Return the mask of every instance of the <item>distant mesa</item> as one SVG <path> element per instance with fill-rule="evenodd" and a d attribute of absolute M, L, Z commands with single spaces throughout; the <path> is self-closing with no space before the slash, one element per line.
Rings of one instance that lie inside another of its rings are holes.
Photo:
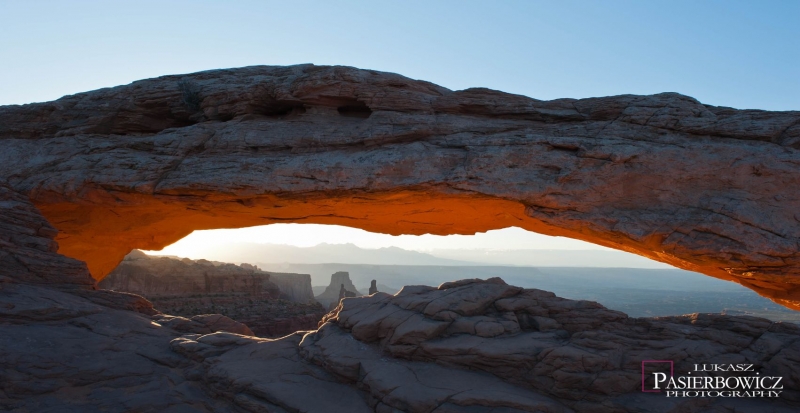
<path fill-rule="evenodd" d="M 185 258 L 150 256 L 139 250 L 133 250 L 124 259 L 117 268 L 97 285 L 101 288 L 130 292 L 150 297 L 176 294 L 199 293 L 240 293 L 268 296 L 272 298 L 280 298 L 300 303 L 314 302 L 310 274 L 284 273 L 263 271 L 258 266 L 245 263 L 238 265 L 202 259 L 196 260 Z"/>
<path fill-rule="evenodd" d="M 237 326 L 235 331 L 229 327 L 226 331 L 237 333 L 248 331 L 263 337 L 278 337 L 298 331 L 315 328 L 325 311 L 313 297 L 310 274 L 276 273 L 263 271 L 255 265 L 245 264 L 238 265 L 211 261 L 149 256 L 135 249 L 99 284 L 99 288 L 143 295 L 152 302 L 157 311 L 178 316 L 169 323 L 179 325 L 187 331 L 202 332 L 205 327 L 198 327 L 198 320 L 205 320 L 201 315 L 220 315 L 231 322 L 225 325 Z"/>
<path fill-rule="evenodd" d="M 268 298 L 281 298 L 282 292 L 276 284 L 270 281 L 271 275 L 251 265 L 245 264 L 241 266 L 227 263 L 217 263 L 206 260 L 177 259 L 166 257 L 151 257 L 135 249 L 104 279 L 97 285 L 101 288 L 129 292 L 153 298 L 155 297 L 188 294 L 243 294 Z"/>
<path fill-rule="evenodd" d="M 270 280 L 273 284 L 277 285 L 281 292 L 282 297 L 294 302 L 301 303 L 316 303 L 311 285 L 311 276 L 308 274 L 304 274 L 276 272 L 269 272 L 270 276 Z"/>
<path fill-rule="evenodd" d="M 350 278 L 349 272 L 341 271 L 331 274 L 331 281 L 330 283 L 323 293 L 315 297 L 317 301 L 325 307 L 328 308 L 333 304 L 338 303 L 339 299 L 343 297 L 342 289 L 344 292 L 345 296 L 363 296 L 363 294 L 356 289 Z M 348 293 L 352 293 L 352 295 L 345 295 Z"/>

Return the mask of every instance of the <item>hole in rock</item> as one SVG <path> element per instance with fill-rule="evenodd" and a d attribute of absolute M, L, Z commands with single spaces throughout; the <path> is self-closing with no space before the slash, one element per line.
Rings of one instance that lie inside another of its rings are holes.
<path fill-rule="evenodd" d="M 286 102 L 276 101 L 262 107 L 261 107 L 258 113 L 266 116 L 275 117 L 280 117 L 292 115 L 299 115 L 305 113 L 306 111 L 304 106 L 295 102 Z"/>
<path fill-rule="evenodd" d="M 134 251 L 100 283 L 100 287 L 139 294 L 149 299 L 160 312 L 189 318 L 202 314 L 221 314 L 246 325 L 259 337 L 278 337 L 300 330 L 316 329 L 319 319 L 345 296 L 366 295 L 375 290 L 393 294 L 406 285 L 435 285 L 459 279 L 499 277 L 512 285 L 549 291 L 568 299 L 591 300 L 634 317 L 664 316 L 703 312 L 752 315 L 782 321 L 800 321 L 800 314 L 775 304 L 738 284 L 679 269 L 636 255 L 568 238 L 547 236 L 512 227 L 473 235 L 408 235 L 394 236 L 334 225 L 302 224 L 273 224 L 250 228 L 197 231 L 160 251 Z"/>
<path fill-rule="evenodd" d="M 364 119 L 369 117 L 372 113 L 372 110 L 364 103 L 359 101 L 355 101 L 338 107 L 337 110 L 340 115 L 347 117 L 360 118 Z"/>
<path fill-rule="evenodd" d="M 305 107 L 301 102 L 285 100 L 276 99 L 268 94 L 259 99 L 254 99 L 245 109 L 241 114 L 245 116 L 256 116 L 279 117 L 277 118 L 302 114 L 306 112 Z"/>

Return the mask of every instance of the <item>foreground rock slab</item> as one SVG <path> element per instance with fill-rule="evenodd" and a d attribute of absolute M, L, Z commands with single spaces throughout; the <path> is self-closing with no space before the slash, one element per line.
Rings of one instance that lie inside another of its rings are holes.
<path fill-rule="evenodd" d="M 0 178 L 30 197 L 61 233 L 62 253 L 86 262 L 97 280 L 109 273 L 132 248 L 159 249 L 198 229 L 229 228 L 284 222 L 339 224 L 392 234 L 465 234 L 513 226 L 547 234 L 567 236 L 643 255 L 678 267 L 737 282 L 790 307 L 800 310 L 800 214 L 800 118 L 800 111 L 774 112 L 713 107 L 676 93 L 546 101 L 480 88 L 457 91 L 394 74 L 352 68 L 303 65 L 285 67 L 259 66 L 157 78 L 70 96 L 52 102 L 0 107 Z"/>
<path fill-rule="evenodd" d="M 383 293 L 344 299 L 316 331 L 299 332 L 280 339 L 265 339 L 228 332 L 207 333 L 217 323 L 229 323 L 233 320 L 190 320 L 158 314 L 152 315 L 102 305 L 81 295 L 117 293 L 64 291 L 49 287 L 5 281 L 0 289 L 0 410 L 19 412 L 61 411 L 152 412 L 448 412 L 793 412 L 800 408 L 800 326 L 757 318 L 699 314 L 676 317 L 633 319 L 592 302 L 566 300 L 544 291 L 507 286 L 500 280 L 467 280 L 436 287 L 406 287 L 394 297 Z M 778 398 L 667 398 L 663 394 L 641 393 L 641 361 L 674 360 L 676 372 L 689 370 L 692 364 L 752 363 L 760 374 L 782 377 L 784 389 Z"/>
<path fill-rule="evenodd" d="M 438 286 L 407 286 L 393 296 L 383 293 L 342 299 L 314 331 L 301 332 L 273 340 L 249 336 L 247 327 L 220 314 L 187 318 L 159 314 L 148 301 L 138 295 L 94 289 L 86 265 L 58 254 L 54 231 L 29 201 L 8 187 L 1 187 L 4 198 L 0 204 L 4 263 L 17 265 L 0 266 L 0 410 L 15 412 L 355 412 L 471 413 L 564 412 L 796 412 L 800 407 L 800 327 L 759 318 L 705 314 L 656 318 L 631 318 L 593 302 L 567 300 L 545 291 L 509 286 L 500 279 L 452 281 Z M 689 371 L 694 364 L 753 364 L 758 374 L 782 379 L 781 393 L 776 398 L 682 398 L 642 392 L 642 363 L 646 360 L 670 360 L 678 373 Z M 32 255 L 37 266 L 26 265 Z"/>
<path fill-rule="evenodd" d="M 497 280 L 465 280 L 436 287 L 408 287 L 393 297 L 385 294 L 343 299 L 337 310 L 329 314 L 318 331 L 302 332 L 275 341 L 225 333 L 184 335 L 171 341 L 171 349 L 198 364 L 191 376 L 217 397 L 228 400 L 249 411 L 434 412 L 790 412 L 800 407 L 797 366 L 800 359 L 800 327 L 751 317 L 734 317 L 709 314 L 635 320 L 592 302 L 565 300 L 545 291 L 520 289 Z M 711 398 L 667 398 L 663 394 L 641 393 L 641 361 L 653 359 L 674 360 L 676 372 L 688 370 L 692 364 L 747 363 L 757 366 L 759 374 L 783 377 L 785 389 L 777 399 Z M 309 389 L 314 389 L 316 398 L 307 397 Z"/>
<path fill-rule="evenodd" d="M 0 410 L 14 412 L 128 412 L 133 411 L 146 412 L 235 411 L 227 401 L 217 400 L 207 394 L 200 385 L 187 379 L 180 367 L 184 358 L 169 350 L 168 342 L 184 333 L 170 329 L 152 321 L 148 315 L 105 307 L 70 293 L 42 287 L 7 283 L 0 283 Z"/>

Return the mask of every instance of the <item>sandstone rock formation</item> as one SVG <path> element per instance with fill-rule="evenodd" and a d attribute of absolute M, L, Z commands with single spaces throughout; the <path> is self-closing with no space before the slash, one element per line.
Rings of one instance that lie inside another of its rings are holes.
<path fill-rule="evenodd" d="M 337 302 L 337 303 L 342 300 L 340 299 L 351 297 L 356 297 L 357 295 L 355 292 L 345 289 L 344 284 L 341 284 L 340 288 L 339 295 Z"/>
<path fill-rule="evenodd" d="M 0 316 L 0 410 L 19 412 L 62 411 L 174 411 L 191 408 L 201 411 L 234 411 L 229 404 L 206 395 L 199 385 L 188 380 L 176 368 L 181 360 L 163 344 L 183 334 L 153 322 L 150 316 L 158 316 L 151 304 L 141 297 L 130 294 L 93 289 L 94 283 L 84 263 L 59 255 L 53 237 L 57 234 L 26 197 L 0 185 Z"/>
<path fill-rule="evenodd" d="M 0 293 L 4 294 L 9 291 L 1 286 L 22 283 L 28 286 L 45 286 L 65 291 L 105 307 L 139 312 L 143 314 L 152 315 L 157 313 L 149 302 L 138 295 L 95 290 L 95 282 L 84 263 L 64 256 L 58 253 L 58 243 L 53 240 L 57 232 L 26 197 L 0 182 Z M 20 311 L 43 311 L 43 317 L 47 318 L 50 311 L 56 319 L 61 312 L 74 313 L 68 309 L 62 310 L 59 305 L 50 306 L 41 303 Z M 7 304 L 7 309 L 13 310 L 16 304 Z M 8 321 L 0 316 L 0 323 Z M 37 301 L 48 300 L 45 296 Z M 39 307 L 51 310 L 36 310 Z M 29 288 L 25 291 L 37 291 Z"/>
<path fill-rule="evenodd" d="M 9 412 L 156 412 L 202 411 L 237 412 L 227 400 L 217 400 L 205 392 L 200 384 L 187 378 L 192 376 L 181 368 L 184 358 L 169 350 L 168 342 L 186 333 L 163 326 L 145 314 L 112 308 L 74 294 L 74 290 L 64 290 L 42 285 L 0 282 L 0 411 Z"/>
<path fill-rule="evenodd" d="M 24 267 L 3 268 L 0 277 L 0 410 L 19 412 L 61 411 L 148 412 L 435 412 L 506 413 L 529 412 L 793 412 L 800 408 L 800 327 L 751 317 L 694 314 L 677 317 L 633 319 L 592 302 L 560 299 L 551 293 L 508 286 L 501 279 L 456 281 L 436 287 L 410 286 L 393 296 L 384 293 L 343 299 L 317 331 L 300 332 L 275 341 L 227 332 L 207 333 L 220 328 L 248 333 L 241 325 L 219 315 L 189 319 L 157 313 L 139 296 L 86 287 L 88 272 L 53 283 Z M 784 377 L 784 390 L 779 398 L 667 398 L 659 394 L 640 392 L 640 362 L 646 359 L 674 359 L 677 372 L 695 363 L 753 363 L 761 374 Z M 27 200 L 7 188 L 0 212 L 6 262 L 22 262 L 35 248 L 39 267 L 49 271 L 76 269 L 74 261 L 58 256 L 51 238 L 37 234 L 44 220 Z"/>
<path fill-rule="evenodd" d="M 278 298 L 282 295 L 279 287 L 271 281 L 271 275 L 252 266 L 244 267 L 227 263 L 215 264 L 206 260 L 177 259 L 168 257 L 151 257 L 139 251 L 133 251 L 111 273 L 98 284 L 100 288 L 129 292 L 142 295 L 150 298 L 166 296 L 221 293 L 266 298 Z"/>
<path fill-rule="evenodd" d="M 378 290 L 376 283 L 376 280 L 372 280 L 369 289 L 368 294 L 371 295 L 379 291 Z"/>
<path fill-rule="evenodd" d="M 714 107 L 675 93 L 545 101 L 481 88 L 456 91 L 393 74 L 351 68 L 303 65 L 286 67 L 259 66 L 157 78 L 65 97 L 53 102 L 0 107 L 0 176 L 31 199 L 61 232 L 58 239 L 66 255 L 86 261 L 95 279 L 103 279 L 132 248 L 158 249 L 198 229 L 240 227 L 281 222 L 341 224 L 389 234 L 466 234 L 509 226 L 580 239 L 646 256 L 678 267 L 737 282 L 790 307 L 800 308 L 800 215 L 800 116 L 800 112 L 772 112 Z"/>
<path fill-rule="evenodd" d="M 338 303 L 338 302 L 342 296 L 342 289 L 346 292 L 351 292 L 355 296 L 364 295 L 358 291 L 350 279 L 348 272 L 340 271 L 331 275 L 331 281 L 330 283 L 323 293 L 315 297 L 317 301 L 327 308 L 332 304 Z"/>
<path fill-rule="evenodd" d="M 280 338 L 294 333 L 300 331 L 307 331 L 316 329 L 319 323 L 320 319 L 324 316 L 326 309 L 318 303 L 296 307 L 296 304 L 289 303 L 285 307 L 274 306 L 266 310 L 258 311 L 258 309 L 250 314 L 239 315 L 238 318 L 243 321 L 246 325 L 252 329 L 254 335 L 264 338 Z"/>
<path fill-rule="evenodd" d="M 345 289 L 344 284 L 341 284 L 339 294 L 339 301 L 343 298 L 350 297 L 356 297 L 356 293 Z"/>
<path fill-rule="evenodd" d="M 160 325 L 169 327 L 174 330 L 186 333 L 203 334 L 208 334 L 220 331 L 243 335 L 254 335 L 253 331 L 246 325 L 219 314 L 205 314 L 194 316 L 190 318 L 160 314 L 158 314 L 152 317 Z"/>
<path fill-rule="evenodd" d="M 316 301 L 313 293 L 311 282 L 311 276 L 307 274 L 284 273 L 268 272 L 270 275 L 270 281 L 279 287 L 282 295 L 287 299 L 299 303 L 312 303 Z"/>
<path fill-rule="evenodd" d="M 334 366 L 339 373 L 355 380 L 359 368 L 370 370 L 355 354 L 343 355 L 349 335 L 364 343 L 372 343 L 377 352 L 402 359 L 431 362 L 490 373 L 510 383 L 530 388 L 559 400 L 577 411 L 635 411 L 640 403 L 652 404 L 643 410 L 690 411 L 701 406 L 708 411 L 741 403 L 721 401 L 721 406 L 713 406 L 713 402 L 692 400 L 674 401 L 663 398 L 649 398 L 641 393 L 641 360 L 675 360 L 675 371 L 690 371 L 693 365 L 702 363 L 749 362 L 758 366 L 760 374 L 786 377 L 784 400 L 800 403 L 800 381 L 791 371 L 800 359 L 800 328 L 793 324 L 773 323 L 760 318 L 697 314 L 687 316 L 631 319 L 619 312 L 608 310 L 594 302 L 565 300 L 542 290 L 527 290 L 507 285 L 499 279 L 467 280 L 444 284 L 437 288 L 421 286 L 406 287 L 394 297 L 384 294 L 343 300 L 338 309 L 327 316 L 319 331 L 305 337 L 300 347 L 319 365 Z M 769 410 L 770 402 L 762 402 L 764 412 Z"/>
<path fill-rule="evenodd" d="M 99 287 L 124 292 L 139 294 L 149 299 L 158 311 L 177 316 L 170 325 L 174 330 L 206 334 L 217 330 L 266 337 L 281 337 L 296 331 L 314 329 L 326 310 L 312 298 L 310 274 L 269 273 L 262 271 L 256 266 L 248 264 L 237 265 L 226 263 L 216 263 L 205 260 L 178 259 L 169 257 L 152 257 L 134 249 L 115 270 L 99 283 Z M 207 327 L 197 327 L 197 323 L 208 324 L 209 316 L 218 321 L 220 317 L 242 326 L 233 326 L 227 321 L 220 323 L 216 321 Z M 179 323 L 182 327 L 174 327 Z"/>
<path fill-rule="evenodd" d="M 85 263 L 57 254 L 58 243 L 53 240 L 58 233 L 30 202 L 26 196 L 18 193 L 0 181 L 0 255 L 0 279 L 7 278 L 20 282 L 75 288 L 92 288 L 95 283 L 88 270 Z"/>
<path fill-rule="evenodd" d="M 203 336 L 185 336 L 172 341 L 171 348 L 202 366 L 196 378 L 211 391 L 253 411 L 274 411 L 411 412 L 721 412 L 791 412 L 800 407 L 800 376 L 796 375 L 800 359 L 800 328 L 793 324 L 773 323 L 765 319 L 702 314 L 674 317 L 633 319 L 593 302 L 561 299 L 548 292 L 508 286 L 499 279 L 458 281 L 438 287 L 408 286 L 395 296 L 380 293 L 367 297 L 345 298 L 315 332 L 303 333 L 272 341 L 220 333 Z M 684 372 L 701 363 L 753 363 L 760 374 L 783 377 L 785 387 L 779 398 L 667 398 L 664 394 L 642 393 L 641 361 L 655 359 L 675 361 L 675 372 Z M 306 398 L 307 388 L 316 389 L 320 397 Z M 293 377 L 288 383 L 280 373 Z"/>

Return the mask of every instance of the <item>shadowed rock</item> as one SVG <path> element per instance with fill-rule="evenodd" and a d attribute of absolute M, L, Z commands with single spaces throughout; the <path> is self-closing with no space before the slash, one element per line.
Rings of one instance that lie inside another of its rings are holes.
<path fill-rule="evenodd" d="M 395 389 L 425 385 L 425 379 L 418 375 L 413 379 L 395 372 L 430 363 L 456 371 L 483 372 L 508 383 L 582 412 L 726 411 L 790 411 L 800 405 L 800 384 L 796 370 L 800 359 L 800 328 L 793 324 L 771 322 L 767 319 L 706 314 L 653 318 L 630 318 L 621 312 L 609 310 L 596 302 L 567 300 L 545 291 L 510 286 L 496 278 L 487 280 L 464 280 L 443 284 L 437 288 L 424 286 L 408 286 L 395 295 L 380 293 L 367 297 L 345 298 L 335 310 L 327 315 L 318 331 L 307 334 L 300 343 L 301 353 L 305 358 L 369 389 L 374 398 L 403 411 L 431 411 L 437 400 L 431 393 L 441 390 L 442 397 L 450 393 L 442 389 L 419 393 L 410 390 L 403 401 L 393 397 Z M 642 393 L 642 360 L 673 360 L 676 374 L 694 370 L 694 364 L 750 363 L 756 367 L 752 374 L 783 377 L 783 390 L 779 399 L 667 398 L 664 394 Z M 398 359 L 404 367 L 385 372 Z M 544 401 L 541 412 L 556 408 Z"/>
<path fill-rule="evenodd" d="M 392 234 L 466 234 L 511 226 L 584 240 L 641 255 L 682 268 L 737 282 L 794 309 L 800 301 L 800 215 L 800 156 L 800 112 L 773 112 L 709 106 L 677 93 L 545 101 L 481 88 L 456 91 L 389 73 L 351 68 L 300 65 L 287 67 L 259 66 L 162 77 L 61 98 L 57 101 L 0 108 L 0 176 L 28 196 L 61 233 L 58 239 L 66 255 L 86 261 L 95 279 L 103 279 L 132 248 L 159 249 L 198 229 L 242 227 L 280 222 L 339 224 Z"/>
<path fill-rule="evenodd" d="M 226 327 L 220 323 L 206 328 L 174 328 L 182 331 L 200 333 L 210 333 L 218 330 L 264 337 L 281 337 L 296 331 L 315 328 L 326 310 L 314 300 L 311 293 L 310 274 L 271 273 L 262 271 L 256 266 L 248 264 L 237 265 L 203 260 L 178 259 L 169 257 L 152 257 L 134 249 L 115 270 L 99 283 L 99 287 L 124 292 L 140 294 L 148 298 L 159 311 L 178 316 L 176 323 L 192 327 L 209 313 L 242 325 L 243 327 Z"/>
<path fill-rule="evenodd" d="M 98 284 L 102 288 L 135 293 L 150 297 L 191 295 L 196 294 L 239 294 L 251 297 L 278 298 L 283 294 L 277 285 L 271 282 L 271 275 L 247 263 L 242 266 L 226 263 L 215 263 L 205 260 L 176 259 L 169 257 L 148 256 L 140 251 L 135 251 L 127 255 L 117 268 Z"/>
<path fill-rule="evenodd" d="M 54 240 L 58 232 L 40 213 L 25 195 L 18 193 L 0 181 L 0 278 L 8 278 L 18 282 L 50 285 L 69 288 L 94 288 L 95 281 L 90 275 L 85 263 L 56 253 L 60 247 Z"/>
<path fill-rule="evenodd" d="M 197 379 L 215 394 L 242 404 L 243 394 L 250 411 L 273 410 L 275 405 L 287 411 L 462 412 L 645 412 L 690 411 L 793 412 L 800 406 L 797 367 L 800 356 L 800 328 L 793 324 L 775 323 L 759 318 L 700 314 L 672 317 L 633 319 L 593 302 L 562 299 L 546 291 L 509 286 L 499 280 L 464 280 L 436 287 L 408 286 L 395 296 L 384 294 L 343 299 L 317 331 L 299 334 L 272 341 L 220 333 L 203 336 L 185 336 L 172 341 L 171 348 L 199 365 Z M 760 375 L 782 376 L 784 388 L 779 398 L 668 398 L 662 393 L 642 393 L 641 362 L 654 359 L 674 361 L 676 374 L 692 370 L 695 363 L 750 363 Z M 316 398 L 305 397 L 308 387 L 320 391 Z"/>
<path fill-rule="evenodd" d="M 219 330 L 247 333 L 246 327 L 218 314 L 185 318 L 153 313 L 141 296 L 88 289 L 80 277 L 71 285 L 44 283 L 25 273 L 3 272 L 0 287 L 0 410 L 26 412 L 63 411 L 338 412 L 481 412 L 649 412 L 684 411 L 793 412 L 800 408 L 800 327 L 758 318 L 702 314 L 656 318 L 631 318 L 593 302 L 562 299 L 549 292 L 510 286 L 498 278 L 452 281 L 436 287 L 407 286 L 394 296 L 379 292 L 365 297 L 343 298 L 316 331 L 296 333 L 273 341 Z M 641 364 L 643 360 L 674 360 L 676 373 L 690 370 L 693 364 L 752 363 L 759 374 L 782 377 L 784 388 L 779 398 L 666 398 L 663 394 L 641 393 Z M 26 219 L 13 218 L 16 225 L 5 227 L 10 257 L 26 254 L 27 235 L 42 218 L 34 208 L 27 208 Z M 42 252 L 42 269 L 74 268 L 73 263 L 53 251 Z M 23 200 L 0 203 L 0 212 L 26 205 Z"/>
<path fill-rule="evenodd" d="M 154 317 L 154 320 L 160 324 L 184 333 L 207 334 L 219 331 L 228 332 L 236 334 L 252 336 L 253 332 L 246 325 L 219 314 L 207 314 L 194 316 L 189 319 L 183 317 L 179 317 L 160 314 Z"/>
<path fill-rule="evenodd" d="M 270 276 L 270 281 L 278 286 L 284 296 L 292 301 L 300 303 L 311 303 L 315 301 L 312 288 L 310 274 L 281 273 L 269 272 Z"/>

